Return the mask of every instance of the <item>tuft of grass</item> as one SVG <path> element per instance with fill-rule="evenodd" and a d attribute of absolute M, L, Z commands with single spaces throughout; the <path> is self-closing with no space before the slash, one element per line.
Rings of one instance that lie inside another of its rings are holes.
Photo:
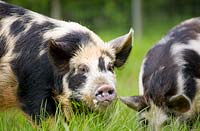
<path fill-rule="evenodd" d="M 23 114 L 23 113 L 18 110 L 11 110 L 8 112 L 0 113 L 0 131 L 153 131 L 153 129 L 149 126 L 141 126 L 139 122 L 137 121 L 138 119 L 138 113 L 137 113 L 130 109 L 125 106 L 125 105 L 118 101 L 114 107 L 108 110 L 107 109 L 105 113 L 96 113 L 94 112 L 89 114 L 84 112 L 83 113 L 79 113 L 72 117 L 71 121 L 67 124 L 64 119 L 64 116 L 61 111 L 57 113 L 56 117 L 47 119 L 48 120 L 42 121 L 42 122 L 40 127 L 32 126 L 32 125 Z M 177 119 L 172 119 L 170 123 L 162 128 L 162 131 L 186 131 L 190 130 L 190 128 L 187 123 L 183 122 L 181 123 L 176 120 Z M 198 118 L 197 120 L 193 122 L 193 126 L 192 130 L 195 131 L 199 131 L 200 127 L 199 123 L 200 119 Z"/>

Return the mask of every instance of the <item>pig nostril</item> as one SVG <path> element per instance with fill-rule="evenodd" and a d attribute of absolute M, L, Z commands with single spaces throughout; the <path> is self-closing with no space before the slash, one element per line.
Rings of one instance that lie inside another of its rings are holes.
<path fill-rule="evenodd" d="M 114 93 L 114 90 L 110 90 L 108 91 L 109 95 L 110 95 Z"/>
<path fill-rule="evenodd" d="M 115 89 L 110 89 L 112 90 L 104 91 L 101 90 L 96 93 L 95 96 L 100 96 L 105 97 L 103 96 L 107 94 L 108 95 L 113 95 L 115 91 L 113 90 Z"/>
<path fill-rule="evenodd" d="M 103 91 L 98 91 L 96 94 L 96 96 L 104 94 L 103 93 Z"/>
<path fill-rule="evenodd" d="M 103 94 L 103 91 L 99 91 L 98 94 L 101 95 Z"/>

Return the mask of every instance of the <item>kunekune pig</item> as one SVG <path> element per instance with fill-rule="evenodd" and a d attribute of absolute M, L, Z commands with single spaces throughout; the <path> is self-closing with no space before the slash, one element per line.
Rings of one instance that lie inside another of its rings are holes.
<path fill-rule="evenodd" d="M 140 119 L 144 122 L 149 123 L 155 130 L 159 130 L 161 126 L 169 120 L 172 116 L 181 121 L 190 121 L 196 117 L 198 117 L 200 113 L 200 17 L 196 18 L 190 19 L 183 22 L 174 28 L 162 39 L 150 50 L 144 59 L 143 63 L 141 67 L 140 75 L 139 80 L 140 96 L 122 97 L 121 100 L 130 107 L 135 110 L 140 112 Z"/>
<path fill-rule="evenodd" d="M 126 62 L 132 47 L 132 30 L 127 34 L 117 38 L 109 42 L 105 42 L 93 32 L 80 24 L 73 22 L 67 22 L 53 19 L 23 8 L 0 1 L 0 108 L 7 108 L 13 106 L 18 106 L 27 114 L 35 120 L 39 120 L 41 113 L 41 108 L 50 115 L 55 115 L 57 104 L 60 103 L 68 121 L 69 120 L 73 111 L 71 104 L 73 100 L 83 102 L 90 109 L 94 111 L 102 111 L 111 105 L 116 98 L 116 78 L 114 70 L 115 67 L 121 67 Z"/>

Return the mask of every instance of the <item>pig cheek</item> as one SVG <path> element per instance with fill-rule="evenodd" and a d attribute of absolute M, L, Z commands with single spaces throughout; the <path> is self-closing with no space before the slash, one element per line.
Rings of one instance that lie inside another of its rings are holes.
<path fill-rule="evenodd" d="M 92 89 L 89 85 L 88 87 L 88 82 L 89 78 L 86 75 L 82 74 L 78 74 L 74 75 L 69 75 L 68 78 L 68 85 L 70 86 L 68 86 L 70 90 L 72 90 L 73 93 L 72 97 L 81 101 L 85 103 L 86 103 L 86 105 L 90 108 L 94 108 L 94 104 L 93 99 L 94 99 L 93 94 L 94 96 L 93 91 L 90 90 Z M 87 88 L 90 87 L 89 89 Z"/>
<path fill-rule="evenodd" d="M 84 86 L 87 80 L 87 77 L 83 74 L 69 74 L 69 76 L 68 76 L 66 81 L 68 82 L 68 89 L 72 91 L 72 93 L 71 97 L 78 100 L 82 101 L 82 96 L 81 91 L 84 90 Z"/>
<path fill-rule="evenodd" d="M 74 90 L 72 91 L 81 90 L 82 86 L 85 84 L 86 80 L 87 79 L 85 75 L 81 74 L 76 74 L 76 75 L 69 77 L 71 76 L 68 77 L 69 83 L 69 89 Z"/>
<path fill-rule="evenodd" d="M 95 107 L 94 98 L 89 95 L 84 95 L 83 98 L 83 100 L 90 109 L 94 109 Z"/>
<path fill-rule="evenodd" d="M 115 72 L 107 72 L 105 77 L 109 79 L 108 80 L 112 86 L 113 85 L 115 87 L 116 87 L 116 83 L 117 83 L 116 79 L 116 75 Z"/>
<path fill-rule="evenodd" d="M 94 109 L 95 107 L 95 91 L 96 89 L 92 83 L 90 83 L 90 81 L 89 76 L 82 90 L 80 90 L 80 94 L 82 95 L 82 100 L 86 103 L 89 108 Z"/>

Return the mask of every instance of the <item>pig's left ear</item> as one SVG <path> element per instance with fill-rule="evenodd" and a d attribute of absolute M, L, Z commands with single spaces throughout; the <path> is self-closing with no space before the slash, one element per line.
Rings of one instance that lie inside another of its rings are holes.
<path fill-rule="evenodd" d="M 167 103 L 168 108 L 172 110 L 177 112 L 184 113 L 188 111 L 188 109 L 189 111 L 191 107 L 191 103 L 188 97 L 182 94 L 180 95 L 176 95 L 171 97 Z"/>
<path fill-rule="evenodd" d="M 133 29 L 130 29 L 130 32 L 127 34 L 119 37 L 115 39 L 108 42 L 109 45 L 110 43 L 111 49 L 112 47 L 115 51 L 116 59 L 114 65 L 117 67 L 121 67 L 126 61 L 130 53 L 132 48 L 133 36 L 133 31 L 134 33 Z"/>
<path fill-rule="evenodd" d="M 70 44 L 62 42 L 56 42 L 56 41 L 52 39 L 48 41 L 48 53 L 50 60 L 59 72 L 63 72 L 63 73 L 68 71 L 69 69 L 69 60 L 72 56 L 74 52 L 75 51 L 71 50 L 76 48 L 74 47 L 78 47 L 77 44 Z"/>
<path fill-rule="evenodd" d="M 144 97 L 142 96 L 130 96 L 126 97 L 120 97 L 120 100 L 129 107 L 136 111 L 140 111 L 147 107 L 147 104 Z"/>

